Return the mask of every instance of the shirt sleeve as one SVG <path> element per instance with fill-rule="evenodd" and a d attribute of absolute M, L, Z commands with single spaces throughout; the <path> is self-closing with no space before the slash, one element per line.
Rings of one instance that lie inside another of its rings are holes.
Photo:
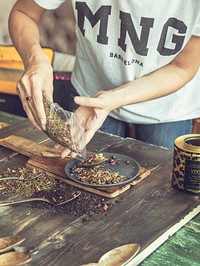
<path fill-rule="evenodd" d="M 192 35 L 197 36 L 199 36 L 200 38 L 200 16 L 199 16 L 193 30 Z"/>
<path fill-rule="evenodd" d="M 46 9 L 50 9 L 49 10 L 58 8 L 64 1 L 65 3 L 65 0 L 34 0 L 38 5 Z"/>

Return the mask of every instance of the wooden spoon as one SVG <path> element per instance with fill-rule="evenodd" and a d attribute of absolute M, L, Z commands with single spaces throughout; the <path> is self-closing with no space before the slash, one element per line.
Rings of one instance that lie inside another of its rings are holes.
<path fill-rule="evenodd" d="M 101 265 L 104 266 L 122 266 L 126 264 L 138 253 L 140 249 L 140 245 L 138 244 L 132 243 L 134 244 L 129 244 L 121 246 L 111 250 L 103 255 L 98 262 L 99 266 Z"/>
<path fill-rule="evenodd" d="M 44 151 L 41 153 L 43 157 L 48 158 L 61 158 L 61 153 L 53 152 Z M 74 158 L 75 159 L 82 161 L 81 162 L 85 159 L 83 159 L 77 156 L 78 157 Z M 65 158 L 73 159 L 71 156 L 65 156 Z"/>
<path fill-rule="evenodd" d="M 1 255 L 0 256 L 0 265 L 7 266 L 13 266 L 24 265 L 24 264 L 29 262 L 32 259 L 29 253 L 21 252 L 7 252 L 9 253 L 5 253 Z"/>
<path fill-rule="evenodd" d="M 82 266 L 91 266 L 95 265 L 102 266 L 123 266 L 125 265 L 138 253 L 140 249 L 140 245 L 139 244 L 131 243 L 133 244 L 129 244 L 118 247 L 111 250 L 106 253 L 99 259 L 98 263 L 92 263 L 81 265 Z"/>
<path fill-rule="evenodd" d="M 21 243 L 25 240 L 25 238 L 21 236 L 7 236 L 9 237 L 4 237 L 0 238 L 0 253 L 3 253 L 8 251 L 12 249 L 16 246 Z M 0 265 L 2 265 L 1 263 Z"/>
<path fill-rule="evenodd" d="M 82 167 L 87 168 L 96 166 L 103 163 L 104 162 L 108 160 L 108 159 L 109 158 L 101 156 L 103 157 L 102 158 L 101 160 L 88 163 L 88 159 L 93 157 L 94 156 L 99 154 L 94 154 L 90 156 L 85 159 L 79 156 L 78 156 L 74 158 L 70 157 L 71 156 L 66 156 L 66 158 L 73 159 L 80 161 Z M 48 158 L 59 158 L 61 157 L 60 153 L 55 153 L 44 151 L 43 153 L 42 151 L 42 156 Z"/>

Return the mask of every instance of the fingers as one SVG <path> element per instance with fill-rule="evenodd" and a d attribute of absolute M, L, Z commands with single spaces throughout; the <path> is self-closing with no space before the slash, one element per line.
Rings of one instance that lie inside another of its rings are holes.
<path fill-rule="evenodd" d="M 84 128 L 81 124 L 78 118 L 75 113 L 73 113 L 71 119 L 71 134 L 72 140 L 74 144 L 75 147 L 78 154 L 82 154 L 84 156 L 86 152 L 85 132 L 85 130 Z"/>
<path fill-rule="evenodd" d="M 44 85 L 43 84 L 43 80 L 42 80 L 39 78 L 34 78 L 33 80 L 32 78 L 30 85 L 30 89 L 33 99 L 32 111 L 35 118 L 40 127 L 44 130 L 46 130 L 45 123 L 46 125 L 46 117 L 43 102 L 43 92 L 45 89 Z M 51 87 L 50 88 L 51 90 Z"/>
<path fill-rule="evenodd" d="M 42 84 L 43 84 L 41 80 L 37 79 L 38 80 L 34 79 L 31 80 L 26 77 L 22 77 L 20 81 L 17 84 L 17 92 L 19 96 L 22 103 L 24 109 L 31 123 L 35 126 L 40 130 L 46 130 L 45 126 L 46 122 L 46 117 L 43 102 L 43 90 L 45 89 Z M 48 90 L 50 91 L 49 96 L 51 99 L 52 97 L 51 91 L 53 91 L 53 85 L 52 82 L 49 86 Z"/>
<path fill-rule="evenodd" d="M 88 129 L 84 132 L 80 132 L 80 127 L 78 131 L 76 127 L 76 129 L 73 129 L 72 135 L 73 137 L 73 141 L 76 147 L 77 151 L 78 152 L 74 152 L 69 149 L 70 148 L 65 148 L 58 144 L 55 144 L 54 147 L 61 153 L 61 157 L 62 159 L 69 156 L 73 158 L 74 158 L 78 155 L 76 154 L 82 155 L 83 158 L 86 154 L 86 144 L 90 142 L 96 131 L 95 127 L 90 127 L 92 128 Z"/>
<path fill-rule="evenodd" d="M 100 109 L 104 108 L 104 101 L 100 98 L 83 97 L 81 97 L 83 96 L 75 96 L 74 98 L 74 102 L 79 105 L 84 106 L 96 108 L 100 108 Z"/>
<path fill-rule="evenodd" d="M 77 154 L 73 152 L 67 148 L 65 149 L 61 152 L 61 159 L 63 159 L 70 156 L 71 158 L 75 158 L 77 155 Z"/>
<path fill-rule="evenodd" d="M 90 142 L 94 135 L 96 131 L 94 129 L 90 129 L 85 132 L 86 143 L 88 144 Z"/>
<path fill-rule="evenodd" d="M 65 148 L 59 144 L 56 143 L 54 146 L 55 149 L 60 153 L 61 153 L 61 159 L 65 159 L 63 158 L 68 157 L 71 151 L 69 149 Z"/>
<path fill-rule="evenodd" d="M 46 130 L 46 117 L 43 103 L 43 99 L 42 94 L 38 94 L 33 100 L 34 102 L 35 110 L 32 110 L 36 112 L 37 116 L 37 120 L 39 121 L 40 125 L 43 130 Z"/>
<path fill-rule="evenodd" d="M 70 156 L 71 158 L 75 158 L 77 155 L 77 153 L 73 152 L 69 149 L 68 148 L 64 148 L 64 147 L 58 144 L 55 144 L 54 147 L 61 155 L 61 157 L 60 155 L 61 159 L 63 159 Z"/>
<path fill-rule="evenodd" d="M 24 83 L 18 82 L 17 85 L 17 92 L 19 96 L 23 106 L 24 111 L 26 112 L 27 116 L 32 124 L 40 130 L 41 130 L 41 128 L 38 119 L 37 121 L 37 116 L 34 115 L 34 106 L 33 97 L 30 95 L 32 94 L 30 90 L 28 91 L 23 84 Z"/>
<path fill-rule="evenodd" d="M 43 91 L 49 92 L 48 98 L 53 98 L 53 71 L 52 67 L 49 62 L 48 62 L 41 57 L 37 57 L 37 59 L 31 60 L 29 62 L 24 73 L 21 78 L 17 84 L 17 91 L 21 101 L 24 109 L 29 119 L 34 126 L 41 130 L 45 130 L 46 118 L 43 102 Z"/>

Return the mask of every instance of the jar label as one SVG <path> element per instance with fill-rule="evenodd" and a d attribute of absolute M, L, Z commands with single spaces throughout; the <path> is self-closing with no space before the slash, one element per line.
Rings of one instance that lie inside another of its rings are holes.
<path fill-rule="evenodd" d="M 189 160 L 187 159 L 185 163 L 185 172 L 184 185 L 186 189 L 189 188 L 193 188 L 195 189 L 200 188 L 200 161 L 194 160 Z"/>

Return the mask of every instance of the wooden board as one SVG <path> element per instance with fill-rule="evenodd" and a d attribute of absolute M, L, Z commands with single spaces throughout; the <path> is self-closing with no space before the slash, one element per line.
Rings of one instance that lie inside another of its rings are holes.
<path fill-rule="evenodd" d="M 14 151 L 24 155 L 28 157 L 30 157 L 33 155 L 42 155 L 40 154 L 44 151 L 51 152 L 55 152 L 55 149 L 50 147 L 45 146 L 36 142 L 30 140 L 19 136 L 12 135 L 8 137 L 3 139 L 0 139 L 0 145 L 1 145 Z"/>
<path fill-rule="evenodd" d="M 41 156 L 34 155 L 28 160 L 27 164 L 38 168 L 44 170 L 49 173 L 56 178 L 58 178 L 67 183 L 74 186 L 94 193 L 100 195 L 105 196 L 111 198 L 115 197 L 119 195 L 130 188 L 131 186 L 135 185 L 145 178 L 150 174 L 150 171 L 146 170 L 145 168 L 141 168 L 141 171 L 140 176 L 130 183 L 125 185 L 121 187 L 115 187 L 100 189 L 85 186 L 76 182 L 75 182 L 67 177 L 65 173 L 64 168 L 66 164 L 66 161 L 58 158 L 45 158 Z"/>
<path fill-rule="evenodd" d="M 67 177 L 65 173 L 64 168 L 66 164 L 70 160 L 67 158 L 63 159 L 57 158 L 45 158 L 40 154 L 44 151 L 55 152 L 55 149 L 35 142 L 24 138 L 19 136 L 12 135 L 4 139 L 0 139 L 0 145 L 1 145 L 10 149 L 31 158 L 27 161 L 27 165 L 38 168 L 47 172 L 54 177 L 74 186 L 91 192 L 100 195 L 110 198 L 116 197 L 131 188 L 130 187 L 135 185 L 144 179 L 150 174 L 150 170 L 148 170 L 141 166 L 141 171 L 139 177 L 127 184 L 123 186 L 119 187 L 102 188 L 102 189 L 98 188 L 94 188 L 83 185 L 73 181 Z"/>

